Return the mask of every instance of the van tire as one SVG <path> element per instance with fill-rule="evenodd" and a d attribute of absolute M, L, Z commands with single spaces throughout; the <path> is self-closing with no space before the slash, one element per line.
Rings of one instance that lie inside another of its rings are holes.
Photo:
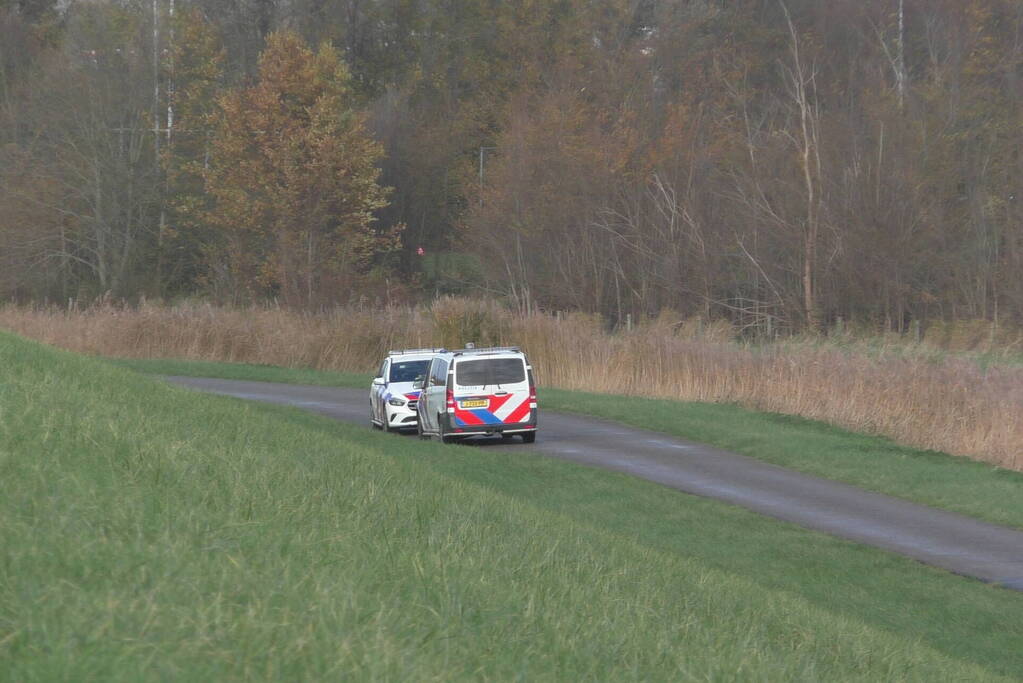
<path fill-rule="evenodd" d="M 532 432 L 525 432 L 521 434 L 522 440 L 524 444 L 530 444 L 535 442 L 536 438 L 536 431 Z"/>

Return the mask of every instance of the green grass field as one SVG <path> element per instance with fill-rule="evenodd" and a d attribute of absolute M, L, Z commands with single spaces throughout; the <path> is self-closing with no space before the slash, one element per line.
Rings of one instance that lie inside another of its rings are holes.
<path fill-rule="evenodd" d="M 598 680 L 1017 680 L 1023 677 L 1023 595 L 988 586 L 896 557 L 632 478 L 537 456 L 428 444 L 288 409 L 193 393 L 97 360 L 59 352 L 0 333 L 0 678 L 10 680 L 449 679 Z"/>

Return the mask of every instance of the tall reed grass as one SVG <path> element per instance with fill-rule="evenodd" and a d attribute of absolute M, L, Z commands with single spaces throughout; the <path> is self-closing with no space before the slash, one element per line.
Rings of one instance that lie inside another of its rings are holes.
<path fill-rule="evenodd" d="M 581 314 L 563 316 L 513 314 L 496 303 L 444 298 L 427 307 L 375 310 L 339 309 L 312 314 L 267 307 L 233 309 L 197 304 L 125 307 L 106 304 L 81 310 L 46 309 L 12 306 L 0 307 L 0 325 L 30 338 L 83 353 L 127 358 L 173 358 L 252 363 L 342 371 L 369 371 L 391 347 L 459 346 L 467 340 L 483 344 L 520 344 L 529 354 L 541 385 L 585 391 L 711 402 L 733 402 L 755 409 L 803 416 L 858 431 L 885 435 L 902 443 L 969 457 L 1023 472 L 1023 364 L 977 362 L 955 354 L 909 353 L 884 346 L 844 347 L 806 340 L 753 347 L 733 343 L 731 329 L 725 324 L 680 323 L 665 315 L 627 332 L 609 333 L 598 318 Z"/>

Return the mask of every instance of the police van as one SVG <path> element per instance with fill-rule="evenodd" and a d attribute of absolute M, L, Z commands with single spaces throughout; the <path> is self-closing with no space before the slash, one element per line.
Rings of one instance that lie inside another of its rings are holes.
<path fill-rule="evenodd" d="M 416 429 L 418 417 L 417 407 L 420 391 L 413 385 L 426 376 L 427 369 L 434 355 L 445 350 L 441 348 L 391 350 L 379 367 L 370 389 L 371 422 L 374 427 L 390 432 Z"/>
<path fill-rule="evenodd" d="M 476 348 L 468 344 L 466 349 L 440 352 L 434 355 L 423 380 L 415 385 L 421 392 L 417 405 L 419 416 L 416 429 L 422 438 L 436 437 L 446 442 L 479 435 L 521 436 L 525 443 L 534 443 L 538 424 L 536 392 L 532 369 L 524 353 L 518 347 Z"/>

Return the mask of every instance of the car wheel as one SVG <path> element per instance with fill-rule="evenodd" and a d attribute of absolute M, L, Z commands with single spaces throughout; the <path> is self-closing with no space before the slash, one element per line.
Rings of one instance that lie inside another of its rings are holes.
<path fill-rule="evenodd" d="M 534 443 L 536 439 L 536 432 L 525 432 L 521 434 L 523 443 L 527 444 Z"/>

